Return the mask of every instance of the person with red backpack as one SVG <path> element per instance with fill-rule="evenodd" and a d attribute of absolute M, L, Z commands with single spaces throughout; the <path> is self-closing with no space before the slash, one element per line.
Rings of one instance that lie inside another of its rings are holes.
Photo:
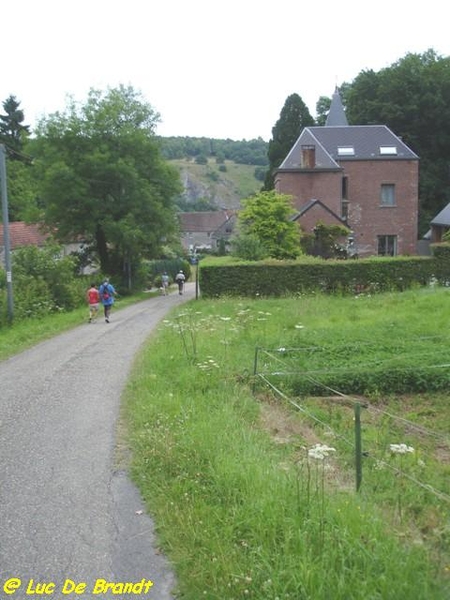
<path fill-rule="evenodd" d="M 108 279 L 105 279 L 101 285 L 99 289 L 100 300 L 104 308 L 105 323 L 110 323 L 110 316 L 111 308 L 114 302 L 114 298 L 117 294 L 115 289 Z"/>

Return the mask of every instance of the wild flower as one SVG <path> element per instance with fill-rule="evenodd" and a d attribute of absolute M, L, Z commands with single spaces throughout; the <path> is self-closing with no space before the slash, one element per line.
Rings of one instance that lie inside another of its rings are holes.
<path fill-rule="evenodd" d="M 399 444 L 390 444 L 390 451 L 394 454 L 399 454 L 414 453 L 414 448 L 403 443 Z"/>
<path fill-rule="evenodd" d="M 304 325 L 300 324 L 296 324 L 295 327 L 295 329 L 303 329 L 304 327 Z"/>
<path fill-rule="evenodd" d="M 201 370 L 203 371 L 207 371 L 211 370 L 215 368 L 220 368 L 216 361 L 210 358 L 209 359 L 203 362 L 199 363 L 197 363 L 197 367 Z"/>
<path fill-rule="evenodd" d="M 336 451 L 336 449 L 323 444 L 318 443 L 314 446 L 308 450 L 308 457 L 318 460 L 324 460 L 331 453 Z"/>

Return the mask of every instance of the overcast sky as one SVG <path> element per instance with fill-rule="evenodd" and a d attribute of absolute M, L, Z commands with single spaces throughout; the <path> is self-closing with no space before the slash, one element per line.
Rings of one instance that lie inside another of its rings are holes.
<path fill-rule="evenodd" d="M 316 103 L 320 96 L 331 96 L 336 85 L 352 81 L 362 70 L 386 68 L 410 52 L 421 53 L 432 47 L 441 56 L 450 56 L 450 39 L 446 5 L 442 0 L 432 0 L 422 3 L 405 0 L 379 0 L 375 2 L 314 0 L 123 0 L 21 0 L 2 4 L 0 12 L 2 58 L 0 72 L 0 103 L 12 94 L 18 98 L 25 113 L 25 123 L 33 126 L 38 118 L 65 109 L 68 95 L 83 103 L 91 87 L 102 90 L 122 84 L 134 86 L 162 117 L 156 132 L 160 135 L 242 139 L 264 138 L 267 142 L 287 97 L 293 93 L 299 94 L 314 117 Z"/>

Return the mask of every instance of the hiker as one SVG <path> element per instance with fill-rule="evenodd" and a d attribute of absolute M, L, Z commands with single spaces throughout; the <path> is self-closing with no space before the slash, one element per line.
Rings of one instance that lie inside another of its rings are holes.
<path fill-rule="evenodd" d="M 99 305 L 100 297 L 99 292 L 95 284 L 91 282 L 90 287 L 87 291 L 86 296 L 88 304 L 89 310 L 89 323 L 95 322 L 98 314 Z"/>
<path fill-rule="evenodd" d="M 161 275 L 162 291 L 163 295 L 168 295 L 169 281 L 169 277 L 167 273 L 168 272 L 164 272 L 162 276 Z"/>
<path fill-rule="evenodd" d="M 110 316 L 111 308 L 114 302 L 114 297 L 117 293 L 114 287 L 109 281 L 109 279 L 105 279 L 99 289 L 100 299 L 102 303 L 104 308 L 104 312 L 105 322 L 108 323 L 110 322 Z"/>
<path fill-rule="evenodd" d="M 179 294 L 182 295 L 185 281 L 185 274 L 184 276 L 183 270 L 180 269 L 175 278 L 176 283 L 178 284 Z"/>

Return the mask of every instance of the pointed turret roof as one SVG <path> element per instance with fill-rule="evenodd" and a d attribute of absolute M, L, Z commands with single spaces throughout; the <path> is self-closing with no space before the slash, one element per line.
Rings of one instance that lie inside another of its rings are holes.
<path fill-rule="evenodd" d="M 338 87 L 336 87 L 332 97 L 330 108 L 326 121 L 325 126 L 349 126 L 340 95 Z"/>

